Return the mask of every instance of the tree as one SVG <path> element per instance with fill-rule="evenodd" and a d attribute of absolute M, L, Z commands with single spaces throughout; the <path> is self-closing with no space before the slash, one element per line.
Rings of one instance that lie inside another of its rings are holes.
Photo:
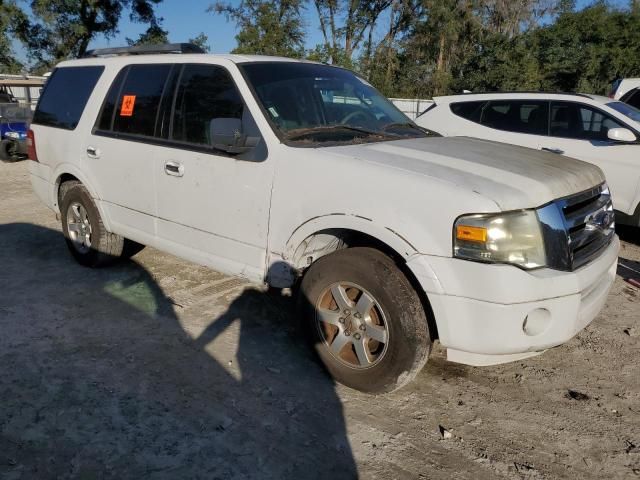
<path fill-rule="evenodd" d="M 640 16 L 630 15 L 627 11 L 613 10 L 603 3 L 598 3 L 581 11 L 561 15 L 554 24 L 540 29 L 536 33 L 538 45 L 538 61 L 544 76 L 544 88 L 566 91 L 579 91 L 591 93 L 608 93 L 609 84 L 615 76 L 636 76 L 640 70 Z"/>
<path fill-rule="evenodd" d="M 12 40 L 15 31 L 23 27 L 27 19 L 25 14 L 17 5 L 14 1 L 6 1 L 0 0 L 0 73 L 19 73 L 23 67 L 21 63 L 16 59 L 13 51 Z"/>
<path fill-rule="evenodd" d="M 131 46 L 136 45 L 156 45 L 169 43 L 168 32 L 161 27 L 162 18 L 159 19 L 152 21 L 147 30 L 140 35 L 137 40 L 126 38 L 127 43 Z"/>
<path fill-rule="evenodd" d="M 354 67 L 354 55 L 364 43 L 368 51 L 367 59 L 370 59 L 373 48 L 373 33 L 383 13 L 388 12 L 394 4 L 405 3 L 405 0 L 312 0 L 317 15 L 323 37 L 323 43 L 314 49 L 316 57 L 321 52 L 325 57 L 325 61 L 349 67 Z M 392 18 L 396 11 L 391 13 Z"/>
<path fill-rule="evenodd" d="M 232 53 L 240 53 L 300 57 L 304 55 L 304 49 L 305 33 L 303 27 L 301 12 L 303 8 L 303 0 L 276 0 L 272 1 L 258 0 L 241 0 L 237 6 L 220 2 L 212 5 L 208 8 L 209 12 L 226 15 L 228 21 L 232 21 L 237 25 L 239 32 L 236 36 L 237 46 Z"/>
<path fill-rule="evenodd" d="M 130 19 L 135 22 L 154 24 L 157 20 L 154 13 L 154 6 L 163 0 L 32 0 L 30 3 L 32 20 L 24 25 L 17 33 L 20 40 L 27 46 L 31 58 L 35 60 L 40 69 L 49 67 L 61 60 L 82 56 L 86 51 L 90 41 L 100 35 L 111 39 L 115 34 L 124 9 L 130 9 Z"/>
<path fill-rule="evenodd" d="M 199 47 L 204 51 L 208 53 L 209 51 L 210 53 L 211 48 L 209 44 L 208 36 L 202 32 L 195 37 L 188 40 L 188 42 L 193 44 Z"/>

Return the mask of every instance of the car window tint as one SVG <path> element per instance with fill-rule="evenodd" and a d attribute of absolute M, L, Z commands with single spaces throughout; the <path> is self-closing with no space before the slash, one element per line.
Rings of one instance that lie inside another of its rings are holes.
<path fill-rule="evenodd" d="M 154 136 L 157 115 L 165 84 L 172 65 L 160 64 L 149 64 L 147 65 L 134 65 L 130 67 L 115 106 L 116 110 L 113 125 L 114 132 L 148 136 Z"/>
<path fill-rule="evenodd" d="M 535 135 L 547 135 L 548 131 L 548 102 L 544 101 L 512 100 L 505 101 L 492 101 L 484 108 L 481 120 L 482 125 L 492 128 L 507 131 Z"/>
<path fill-rule="evenodd" d="M 125 68 L 119 72 L 111 87 L 103 104 L 97 125 L 98 130 L 112 130 L 112 125 L 116 110 L 116 105 L 118 101 L 122 84 L 128 70 Z"/>
<path fill-rule="evenodd" d="M 171 139 L 173 140 L 203 145 L 212 145 L 211 135 L 213 124 L 217 121 L 219 125 L 222 119 L 235 119 L 242 120 L 244 108 L 242 99 L 230 75 L 224 68 L 213 65 L 198 65 L 185 65 L 176 94 Z"/>
<path fill-rule="evenodd" d="M 609 129 L 614 128 L 623 128 L 620 124 L 610 117 L 602 112 L 584 105 L 568 102 L 551 103 L 551 120 L 550 131 L 552 136 L 588 140 L 600 140 L 604 141 L 608 140 L 607 134 Z"/>
<path fill-rule="evenodd" d="M 458 116 L 477 123 L 480 123 L 481 116 L 484 106 L 488 103 L 485 101 L 475 101 L 471 102 L 460 102 L 452 103 L 450 106 L 452 113 Z"/>
<path fill-rule="evenodd" d="M 625 100 L 623 101 L 628 104 L 636 108 L 640 109 L 640 89 L 635 89 L 637 90 L 632 91 L 631 95 Z"/>
<path fill-rule="evenodd" d="M 85 67 L 65 67 L 55 69 L 48 81 L 39 102 L 32 123 L 48 126 L 72 130 L 76 128 L 89 98 L 99 78 L 104 70 L 104 66 L 89 66 Z"/>

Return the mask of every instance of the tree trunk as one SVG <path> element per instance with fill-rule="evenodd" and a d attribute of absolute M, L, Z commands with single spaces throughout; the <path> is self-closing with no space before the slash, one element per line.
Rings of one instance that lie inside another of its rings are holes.
<path fill-rule="evenodd" d="M 437 63 L 437 71 L 441 73 L 444 69 L 445 63 L 445 53 L 446 39 L 444 31 L 440 33 L 439 47 L 439 51 Z"/>

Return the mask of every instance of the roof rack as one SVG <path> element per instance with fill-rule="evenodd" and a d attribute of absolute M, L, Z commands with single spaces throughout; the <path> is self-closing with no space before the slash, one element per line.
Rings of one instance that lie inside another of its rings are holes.
<path fill-rule="evenodd" d="M 591 98 L 591 96 L 587 94 L 580 93 L 574 92 L 550 91 L 490 91 L 484 91 L 480 92 L 458 93 L 442 96 L 463 96 L 472 95 L 495 94 L 499 95 L 504 94 L 504 95 L 513 94 L 545 94 L 566 95 L 570 95 L 582 97 L 587 98 Z"/>
<path fill-rule="evenodd" d="M 175 43 L 171 44 L 151 45 L 142 45 L 126 47 L 119 47 L 88 50 L 83 56 L 83 58 L 110 56 L 145 55 L 154 54 L 186 54 L 193 53 L 202 54 L 206 52 L 203 49 L 196 45 L 189 43 Z"/>

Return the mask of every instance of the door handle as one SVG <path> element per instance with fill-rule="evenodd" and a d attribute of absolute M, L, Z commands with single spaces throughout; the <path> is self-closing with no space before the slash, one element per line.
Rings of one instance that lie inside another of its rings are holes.
<path fill-rule="evenodd" d="M 184 174 L 184 167 L 181 163 L 170 161 L 165 163 L 164 170 L 166 174 L 171 176 L 182 177 Z"/>
<path fill-rule="evenodd" d="M 100 158 L 100 150 L 94 147 L 90 146 L 86 148 L 86 152 L 89 158 Z"/>
<path fill-rule="evenodd" d="M 564 151 L 558 148 L 542 147 L 541 150 L 549 152 L 556 154 L 564 154 Z"/>

